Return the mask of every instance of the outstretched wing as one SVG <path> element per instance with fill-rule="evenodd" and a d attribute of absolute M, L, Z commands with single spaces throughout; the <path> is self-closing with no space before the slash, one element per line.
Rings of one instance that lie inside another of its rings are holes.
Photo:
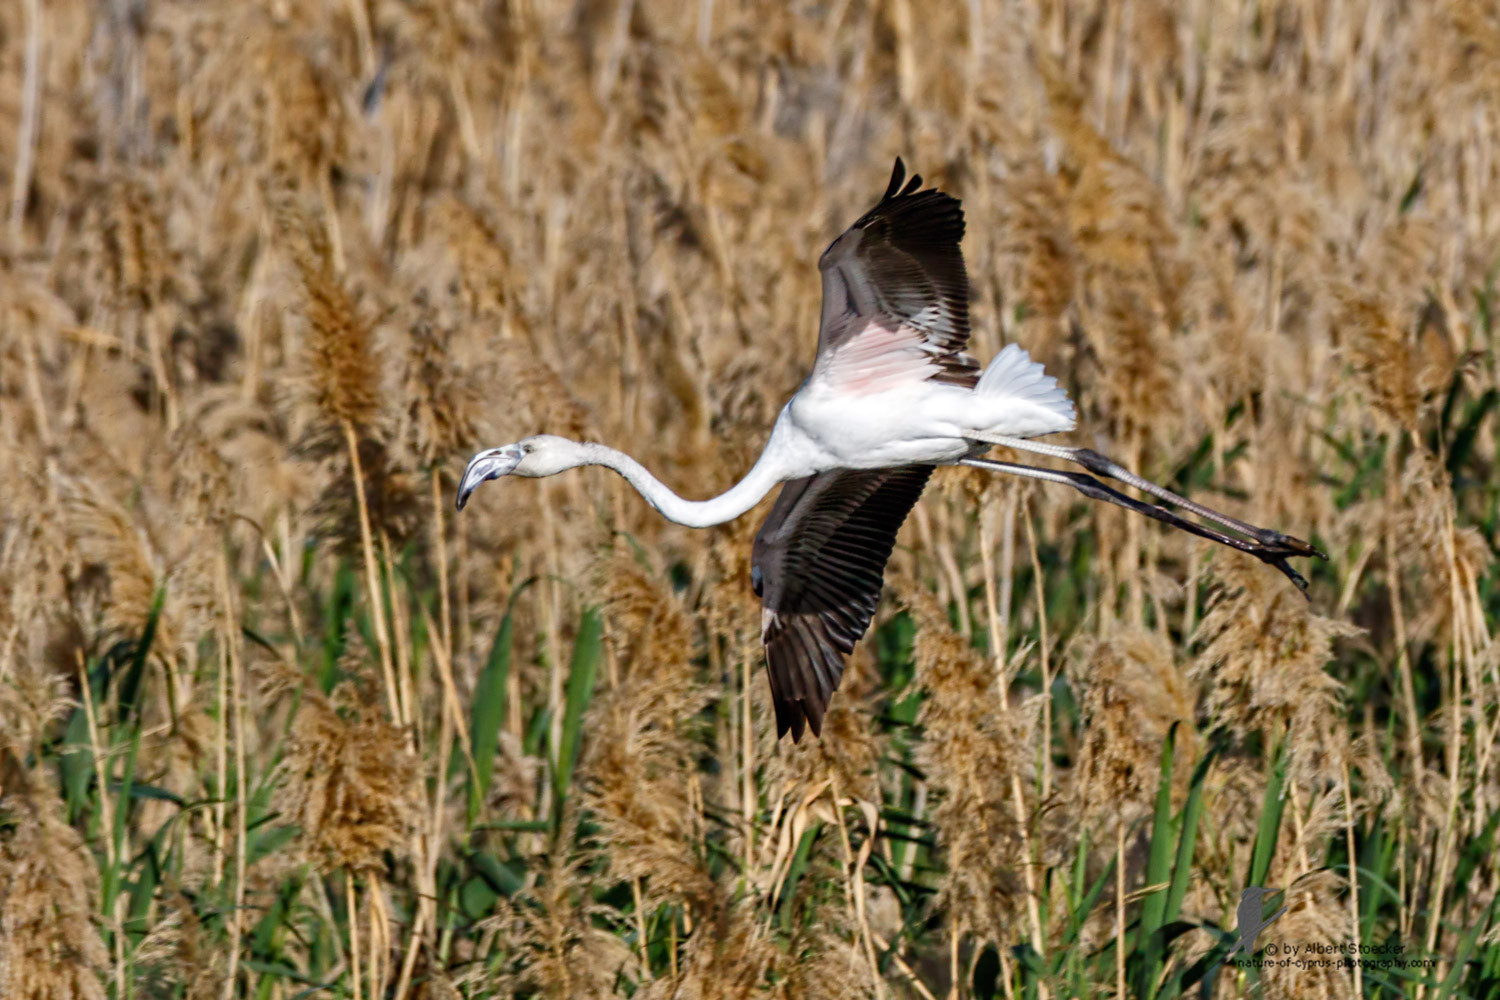
<path fill-rule="evenodd" d="M 904 164 L 898 157 L 883 199 L 831 244 L 820 259 L 823 295 L 818 352 L 812 378 L 840 392 L 855 394 L 883 391 L 907 382 L 931 379 L 973 387 L 979 365 L 964 352 L 969 336 L 969 285 L 960 246 L 965 220 L 959 200 L 935 189 L 919 190 L 922 178 L 916 174 L 906 181 Z"/>
<path fill-rule="evenodd" d="M 868 628 L 879 601 L 885 567 L 899 529 L 927 483 L 934 467 L 922 465 L 868 470 L 837 470 L 787 482 L 756 538 L 752 553 L 752 582 L 763 603 L 762 633 L 779 737 L 791 730 L 794 742 L 800 740 L 806 725 L 818 736 L 829 701 L 839 685 L 846 657 Z"/>

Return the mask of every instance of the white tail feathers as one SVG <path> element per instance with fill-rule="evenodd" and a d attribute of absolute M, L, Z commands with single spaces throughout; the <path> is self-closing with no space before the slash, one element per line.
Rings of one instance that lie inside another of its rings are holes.
<path fill-rule="evenodd" d="M 1076 414 L 1073 404 L 1055 378 L 1047 374 L 1042 364 L 1032 361 L 1027 352 L 1016 344 L 1009 344 L 995 357 L 981 375 L 974 392 L 997 405 L 1003 405 L 1003 415 L 996 423 L 1007 428 L 1004 432 L 1019 437 L 1070 431 L 1075 426 Z"/>

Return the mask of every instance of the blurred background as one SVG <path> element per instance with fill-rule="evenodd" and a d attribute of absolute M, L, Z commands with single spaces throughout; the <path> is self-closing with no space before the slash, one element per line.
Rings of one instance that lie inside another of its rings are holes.
<path fill-rule="evenodd" d="M 488 0 L 13 0 L 0 6 L 0 988 L 3 997 L 632 997 L 1497 996 L 1495 836 L 1500 816 L 1495 279 L 1500 218 L 1500 11 L 1488 2 L 838 0 L 822 3 Z M 964 201 L 976 355 L 1021 342 L 1079 401 L 1081 430 L 1069 437 L 1197 499 L 1319 543 L 1309 602 L 1269 567 L 1056 488 L 943 469 L 903 531 L 875 626 L 853 658 L 820 740 L 776 743 L 747 565 L 757 514 L 705 532 L 668 525 L 608 471 L 488 485 L 455 517 L 455 482 L 470 452 L 546 430 L 627 449 L 685 496 L 708 497 L 743 474 L 812 361 L 819 310 L 818 254 L 883 191 L 894 156 Z M 1267 886 L 1287 908 L 1259 943 L 1399 946 L 1406 963 L 1256 969 L 1225 965 L 1245 885 Z"/>

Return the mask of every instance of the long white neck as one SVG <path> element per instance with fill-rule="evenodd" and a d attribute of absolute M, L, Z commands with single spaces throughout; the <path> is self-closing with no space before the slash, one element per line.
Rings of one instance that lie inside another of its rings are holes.
<path fill-rule="evenodd" d="M 712 526 L 732 520 L 749 511 L 779 483 L 790 477 L 782 473 L 782 463 L 773 456 L 771 447 L 767 448 L 744 478 L 724 493 L 711 499 L 700 501 L 687 500 L 677 495 L 630 456 L 602 444 L 579 443 L 579 464 L 604 466 L 618 472 L 660 513 L 673 522 L 696 528 Z"/>

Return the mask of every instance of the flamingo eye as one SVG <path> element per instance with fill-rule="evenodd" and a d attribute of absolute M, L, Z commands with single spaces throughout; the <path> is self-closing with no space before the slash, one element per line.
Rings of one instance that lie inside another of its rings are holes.
<path fill-rule="evenodd" d="M 753 592 L 758 598 L 763 596 L 763 575 L 759 566 L 752 566 L 751 573 L 751 581 Z"/>

